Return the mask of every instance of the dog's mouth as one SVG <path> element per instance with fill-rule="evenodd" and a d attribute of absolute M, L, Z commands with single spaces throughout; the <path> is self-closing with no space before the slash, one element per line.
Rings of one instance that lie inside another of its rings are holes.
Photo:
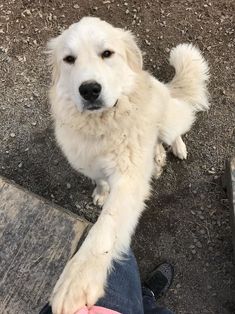
<path fill-rule="evenodd" d="M 102 102 L 95 102 L 93 103 L 87 103 L 84 108 L 85 110 L 92 111 L 97 111 L 101 109 L 108 109 L 108 107 L 105 107 Z M 117 106 L 118 102 L 118 100 L 116 100 L 116 101 L 112 107 L 110 108 L 113 108 Z"/>
<path fill-rule="evenodd" d="M 116 107 L 118 103 L 118 99 L 117 99 L 113 107 Z"/>
<path fill-rule="evenodd" d="M 103 106 L 94 104 L 90 104 L 92 105 L 86 107 L 86 110 L 91 111 L 95 111 L 100 109 L 104 107 Z"/>

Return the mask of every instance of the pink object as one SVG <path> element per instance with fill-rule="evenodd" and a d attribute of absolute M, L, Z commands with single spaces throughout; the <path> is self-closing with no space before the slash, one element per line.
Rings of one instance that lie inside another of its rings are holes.
<path fill-rule="evenodd" d="M 121 313 L 108 309 L 102 307 L 96 306 L 94 306 L 90 308 L 84 307 L 80 310 L 74 313 L 75 314 L 121 314 Z"/>

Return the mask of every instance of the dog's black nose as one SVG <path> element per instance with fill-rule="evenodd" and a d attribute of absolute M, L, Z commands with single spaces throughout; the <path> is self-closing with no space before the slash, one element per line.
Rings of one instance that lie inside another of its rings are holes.
<path fill-rule="evenodd" d="M 83 83 L 82 83 L 79 88 L 80 95 L 86 100 L 92 102 L 96 100 L 99 96 L 102 88 L 100 84 L 94 81 L 88 81 Z"/>

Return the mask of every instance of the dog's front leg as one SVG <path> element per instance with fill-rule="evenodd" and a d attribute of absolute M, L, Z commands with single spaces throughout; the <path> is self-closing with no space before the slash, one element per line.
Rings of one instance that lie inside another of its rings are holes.
<path fill-rule="evenodd" d="M 138 221 L 138 219 L 144 207 L 144 201 L 149 192 L 149 176 L 145 173 L 140 175 L 116 178 L 110 182 L 111 190 L 100 216 L 96 223 L 90 231 L 85 241 L 80 249 L 69 262 L 66 266 L 54 289 L 51 299 L 52 308 L 54 314 L 74 314 L 75 310 L 81 309 L 84 305 L 90 306 L 94 305 L 97 300 L 104 295 L 104 290 L 108 272 L 111 268 L 113 259 L 121 258 L 123 252 L 127 251 L 129 247 L 132 234 Z"/>

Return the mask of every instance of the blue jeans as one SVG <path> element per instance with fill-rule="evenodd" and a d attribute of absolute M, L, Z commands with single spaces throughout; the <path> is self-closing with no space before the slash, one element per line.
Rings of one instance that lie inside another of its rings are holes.
<path fill-rule="evenodd" d="M 113 268 L 109 276 L 105 296 L 99 300 L 96 305 L 104 307 L 110 309 L 114 310 L 123 314 L 173 314 L 171 311 L 165 308 L 158 306 L 154 297 L 152 293 L 149 289 L 145 288 L 142 289 L 140 279 L 138 268 L 136 260 L 132 251 L 130 251 L 124 258 L 121 262 L 114 262 Z"/>
<path fill-rule="evenodd" d="M 121 262 L 114 262 L 113 268 L 109 276 L 105 295 L 103 298 L 99 299 L 96 305 L 111 309 L 121 313 L 122 314 L 173 314 L 171 311 L 165 308 L 158 306 L 152 293 L 149 289 L 142 287 L 141 289 L 141 285 L 137 262 L 131 250 L 124 258 Z M 39 314 L 52 314 L 51 308 L 48 303 L 40 312 Z"/>

